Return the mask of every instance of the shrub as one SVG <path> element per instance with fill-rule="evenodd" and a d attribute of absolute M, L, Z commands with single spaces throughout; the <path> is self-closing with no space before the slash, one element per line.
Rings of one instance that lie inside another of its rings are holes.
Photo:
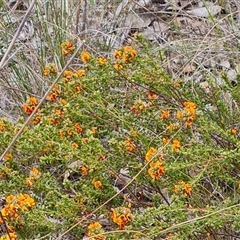
<path fill-rule="evenodd" d="M 39 99 L 30 95 L 22 107 L 26 117 L 38 108 L 30 123 L 24 130 L 15 144 L 4 157 L 0 171 L 0 180 L 1 193 L 7 200 L 11 198 L 15 207 L 9 218 L 4 212 L 9 205 L 8 201 L 2 209 L 2 220 L 13 228 L 12 232 L 22 239 L 41 239 L 58 234 L 79 237 L 85 235 L 92 239 L 190 239 L 194 238 L 205 239 L 212 235 L 219 236 L 230 231 L 232 235 L 237 235 L 240 227 L 239 196 L 239 131 L 238 126 L 239 114 L 235 88 L 229 84 L 229 79 L 223 74 L 223 85 L 214 84 L 211 78 L 206 88 L 196 83 L 171 78 L 161 66 L 162 61 L 158 54 L 152 54 L 143 39 L 136 37 L 134 46 L 125 46 L 114 52 L 111 58 L 82 51 L 79 57 L 85 66 L 79 69 L 74 63 L 64 72 L 60 80 L 54 87 L 43 105 L 39 106 Z M 0 124 L 0 147 L 2 152 L 24 123 L 24 116 L 15 125 L 2 118 Z M 47 81 L 51 81 L 60 72 L 53 63 L 44 68 L 43 75 Z M 27 196 L 35 203 L 25 207 L 23 212 L 16 199 L 20 196 Z M 71 42 L 67 41 L 62 45 L 64 58 L 75 48 Z M 224 94 L 230 94 L 231 100 L 236 103 L 232 112 L 229 103 L 223 98 Z"/>

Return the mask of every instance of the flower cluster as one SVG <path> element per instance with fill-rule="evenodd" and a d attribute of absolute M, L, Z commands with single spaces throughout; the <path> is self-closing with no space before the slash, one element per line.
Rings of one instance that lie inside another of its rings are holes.
<path fill-rule="evenodd" d="M 0 240 L 16 240 L 17 238 L 17 236 L 15 232 L 13 227 L 11 226 L 7 226 L 7 233 L 5 235 L 1 236 L 0 235 Z"/>
<path fill-rule="evenodd" d="M 158 180 L 164 173 L 164 168 L 163 159 L 160 158 L 158 161 L 154 161 L 150 162 L 150 168 L 148 169 L 148 173 L 154 180 Z"/>
<path fill-rule="evenodd" d="M 186 183 L 182 180 L 180 180 L 179 179 L 178 184 L 177 183 L 174 187 L 174 192 L 179 195 L 184 194 L 184 195 L 189 197 L 190 195 L 191 197 L 192 188 L 190 184 Z"/>
<path fill-rule="evenodd" d="M 161 113 L 161 119 L 165 120 L 169 117 L 170 111 L 168 110 L 162 110 Z"/>
<path fill-rule="evenodd" d="M 0 224 L 4 223 L 2 221 L 10 221 L 15 219 L 16 220 L 21 220 L 21 218 L 20 213 L 28 210 L 34 206 L 35 206 L 35 202 L 33 198 L 32 198 L 27 194 L 23 194 L 21 193 L 16 196 L 12 195 L 7 196 L 6 201 L 6 203 L 2 209 L 1 212 L 3 219 L 0 219 L 0 220 Z"/>
<path fill-rule="evenodd" d="M 134 101 L 134 105 L 131 107 L 131 111 L 133 111 L 136 115 L 140 114 L 143 110 L 150 107 L 151 105 L 151 103 L 147 103 L 147 102 L 140 100 L 142 99 L 138 99 Z"/>
<path fill-rule="evenodd" d="M 52 102 L 56 101 L 57 98 L 60 94 L 60 89 L 58 85 L 56 84 L 53 88 L 50 94 L 49 93 L 46 99 L 52 101 Z"/>
<path fill-rule="evenodd" d="M 32 187 L 33 183 L 38 179 L 41 177 L 41 172 L 37 169 L 34 167 L 33 167 L 30 172 L 29 175 L 29 177 L 25 178 L 25 180 L 27 184 L 28 187 Z"/>
<path fill-rule="evenodd" d="M 22 108 L 24 112 L 28 115 L 32 115 L 31 114 L 35 109 L 38 104 L 38 101 L 36 97 L 29 97 L 26 102 L 26 103 L 22 105 Z"/>
<path fill-rule="evenodd" d="M 152 160 L 156 154 L 157 153 L 157 149 L 156 149 L 152 147 L 148 150 L 148 151 L 145 156 L 146 161 L 148 161 L 148 162 Z"/>
<path fill-rule="evenodd" d="M 118 61 L 114 64 L 114 68 L 117 70 L 119 70 L 123 69 L 123 65 L 122 64 L 130 63 L 136 56 L 137 54 L 136 50 L 131 47 L 133 46 L 125 46 L 120 49 L 114 52 L 113 54 L 114 58 Z"/>
<path fill-rule="evenodd" d="M 87 62 L 89 62 L 90 58 L 90 53 L 86 51 L 84 51 L 81 55 L 81 60 L 86 63 Z"/>
<path fill-rule="evenodd" d="M 52 74 L 55 74 L 57 71 L 56 65 L 53 63 L 52 63 L 48 65 L 44 68 L 43 72 L 43 76 L 47 77 Z"/>
<path fill-rule="evenodd" d="M 100 189 L 104 188 L 103 187 L 102 182 L 100 180 L 96 180 L 95 177 L 92 182 L 95 188 Z"/>
<path fill-rule="evenodd" d="M 180 150 L 181 146 L 180 141 L 176 139 L 175 138 L 172 142 L 172 149 L 175 150 Z"/>
<path fill-rule="evenodd" d="M 154 180 L 158 180 L 164 173 L 164 169 L 163 158 L 161 157 L 156 161 L 154 161 L 154 159 L 157 154 L 157 149 L 151 147 L 148 151 L 145 156 L 146 161 L 149 162 L 150 162 L 149 165 L 148 173 Z"/>
<path fill-rule="evenodd" d="M 119 50 L 115 51 L 114 54 L 114 58 L 117 59 L 123 59 L 121 60 L 125 63 L 129 63 L 132 59 L 136 57 L 137 53 L 135 49 L 132 48 L 132 46 L 125 46 Z"/>
<path fill-rule="evenodd" d="M 133 141 L 130 137 L 127 137 L 125 141 L 125 145 L 126 151 L 131 152 L 137 151 L 136 150 L 137 148 Z"/>
<path fill-rule="evenodd" d="M 118 207 L 116 208 L 111 208 L 112 212 L 111 216 L 110 216 L 114 223 L 116 223 L 119 227 L 120 230 L 123 230 L 126 225 L 132 220 L 132 216 L 130 208 L 124 207 Z"/>
<path fill-rule="evenodd" d="M 103 240 L 107 239 L 103 236 L 100 235 L 105 231 L 103 231 L 102 226 L 99 222 L 92 222 L 94 223 L 90 223 L 87 228 L 88 228 L 88 232 L 85 234 L 89 237 L 91 237 L 91 239 L 96 240 Z M 95 236 L 96 235 L 98 236 Z"/>
<path fill-rule="evenodd" d="M 195 121 L 196 115 L 196 108 L 197 108 L 196 104 L 192 102 L 187 101 L 183 103 L 184 107 L 183 111 L 178 111 L 176 115 L 177 119 L 182 119 L 183 117 L 186 121 L 185 123 L 186 127 L 190 127 L 193 123 L 194 119 Z"/>
<path fill-rule="evenodd" d="M 66 41 L 62 43 L 61 46 L 61 51 L 63 56 L 66 56 L 74 50 L 74 46 L 73 45 L 70 41 Z"/>

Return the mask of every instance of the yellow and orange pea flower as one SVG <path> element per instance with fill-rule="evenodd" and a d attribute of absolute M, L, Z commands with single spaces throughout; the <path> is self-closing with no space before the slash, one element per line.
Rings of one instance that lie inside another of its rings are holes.
<path fill-rule="evenodd" d="M 52 64 L 47 65 L 43 70 L 43 76 L 48 77 L 50 74 L 55 73 L 57 72 L 57 68 L 55 64 L 52 63 Z"/>
<path fill-rule="evenodd" d="M 157 152 L 157 149 L 152 147 L 148 150 L 148 151 L 145 156 L 146 161 L 148 161 L 148 162 L 152 160 L 154 156 Z"/>
<path fill-rule="evenodd" d="M 99 64 L 102 65 L 106 64 L 107 62 L 107 58 L 103 57 L 99 57 L 98 60 Z"/>
<path fill-rule="evenodd" d="M 65 56 L 66 56 L 74 50 L 74 48 L 73 44 L 69 41 L 66 41 L 62 43 L 61 46 L 62 55 Z"/>
<path fill-rule="evenodd" d="M 190 184 L 186 183 L 182 180 L 180 180 L 179 179 L 178 184 L 177 183 L 174 187 L 174 192 L 179 195 L 183 194 L 184 195 L 189 197 L 190 195 L 191 197 L 192 187 Z"/>
<path fill-rule="evenodd" d="M 79 147 L 77 143 L 72 143 L 71 145 L 72 147 L 78 149 L 76 148 L 80 148 Z"/>
<path fill-rule="evenodd" d="M 10 153 L 8 153 L 4 155 L 4 160 L 11 160 L 13 157 L 14 156 Z"/>
<path fill-rule="evenodd" d="M 159 160 L 160 161 L 152 162 L 154 161 L 150 162 L 149 166 L 150 164 L 150 168 L 148 169 L 148 173 L 154 180 L 158 180 L 164 173 L 164 166 L 163 162 Z"/>
<path fill-rule="evenodd" d="M 191 102 L 185 102 L 183 103 L 184 107 L 184 111 L 192 115 L 195 115 L 197 106 L 196 105 L 195 103 Z"/>
<path fill-rule="evenodd" d="M 84 131 L 83 130 L 80 124 L 78 123 L 77 122 L 74 126 L 76 131 L 80 134 Z"/>
<path fill-rule="evenodd" d="M 107 238 L 105 237 L 100 235 L 100 234 L 104 232 L 102 228 L 102 225 L 98 222 L 92 222 L 94 223 L 90 223 L 87 228 L 88 228 L 88 233 L 87 231 L 86 236 L 91 237 L 93 238 L 90 239 L 95 240 L 104 240 Z M 91 236 L 95 236 L 93 235 L 97 235 L 99 236 L 93 237 Z"/>
<path fill-rule="evenodd" d="M 2 122 L 0 122 L 0 131 L 3 132 L 6 130 L 6 127 L 4 123 Z"/>
<path fill-rule="evenodd" d="M 175 138 L 172 142 L 172 149 L 175 150 L 180 150 L 181 146 L 180 141 L 179 141 L 176 139 Z"/>
<path fill-rule="evenodd" d="M 38 101 L 36 97 L 29 97 L 26 101 L 26 103 L 22 105 L 22 107 L 23 111 L 29 115 L 31 115 L 31 114 L 35 109 L 38 103 Z"/>
<path fill-rule="evenodd" d="M 118 50 L 114 52 L 113 55 L 115 59 L 118 59 L 122 57 L 122 52 Z"/>
<path fill-rule="evenodd" d="M 84 166 L 82 166 L 81 169 L 81 173 L 83 176 L 87 176 L 88 172 L 88 169 Z"/>
<path fill-rule="evenodd" d="M 102 182 L 98 180 L 95 180 L 94 178 L 93 183 L 94 187 L 100 189 L 103 187 Z"/>
<path fill-rule="evenodd" d="M 135 144 L 133 143 L 132 139 L 128 137 L 125 141 L 125 145 L 126 151 L 130 152 L 134 152 L 137 148 Z"/>
<path fill-rule="evenodd" d="M 18 219 L 20 216 L 20 211 L 25 211 L 32 207 L 36 204 L 33 198 L 30 197 L 30 195 L 21 193 L 16 196 L 12 195 L 7 196 L 6 199 L 6 203 L 2 209 L 1 208 L 1 213 L 4 220 L 13 219 Z"/>
<path fill-rule="evenodd" d="M 16 236 L 15 229 L 11 226 L 7 225 L 8 232 L 6 233 L 8 234 L 2 235 L 0 236 L 0 240 L 16 240 L 17 238 L 17 234 Z M 0 224 L 4 224 L 3 220 L 0 218 Z"/>
<path fill-rule="evenodd" d="M 162 110 L 161 113 L 161 119 L 165 120 L 169 117 L 170 111 L 168 110 Z"/>
<path fill-rule="evenodd" d="M 76 77 L 83 77 L 87 74 L 86 73 L 84 69 L 80 69 L 78 70 L 75 72 L 74 72 L 73 76 Z"/>
<path fill-rule="evenodd" d="M 90 60 L 90 53 L 86 51 L 84 51 L 81 55 L 81 60 L 86 63 L 87 62 Z"/>
<path fill-rule="evenodd" d="M 155 92 L 149 91 L 148 90 L 148 94 L 147 94 L 149 99 L 153 99 L 151 100 L 157 99 L 157 94 L 153 93 Z"/>
<path fill-rule="evenodd" d="M 117 63 L 116 65 L 115 63 L 113 67 L 117 70 L 119 70 L 123 69 L 123 66 L 122 65 Z"/>
<path fill-rule="evenodd" d="M 238 131 L 238 129 L 234 128 L 231 129 L 231 134 L 236 135 Z"/>
<path fill-rule="evenodd" d="M 123 230 L 128 223 L 132 220 L 132 216 L 130 208 L 124 207 L 120 207 L 116 208 L 112 208 L 112 214 L 110 216 L 114 223 L 116 223 L 119 227 L 120 230 Z"/>

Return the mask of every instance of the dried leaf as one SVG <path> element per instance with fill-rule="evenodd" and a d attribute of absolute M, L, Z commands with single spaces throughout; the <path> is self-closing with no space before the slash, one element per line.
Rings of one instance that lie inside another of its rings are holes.
<path fill-rule="evenodd" d="M 191 65 L 186 65 L 183 70 L 184 73 L 188 73 L 192 72 L 197 68 L 195 66 L 190 64 Z"/>

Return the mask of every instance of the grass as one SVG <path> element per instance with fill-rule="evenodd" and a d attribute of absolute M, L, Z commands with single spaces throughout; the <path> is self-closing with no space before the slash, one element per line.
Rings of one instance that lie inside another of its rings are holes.
<path fill-rule="evenodd" d="M 0 182 L 1 196 L 7 200 L 2 205 L 0 223 L 7 225 L 0 239 L 164 239 L 237 239 L 239 232 L 239 196 L 240 192 L 239 171 L 239 103 L 238 46 L 234 12 L 197 20 L 206 27 L 206 34 L 196 34 L 193 38 L 184 32 L 184 26 L 177 24 L 178 17 L 174 12 L 165 20 L 171 27 L 170 33 L 179 33 L 175 39 L 167 38 L 164 44 L 144 39 L 139 32 L 132 33 L 124 27 L 123 10 L 126 15 L 131 13 L 138 14 L 137 5 L 132 2 L 117 14 L 112 9 L 120 3 L 103 2 L 100 7 L 94 0 L 85 6 L 76 1 L 36 1 L 30 15 L 21 32 L 21 39 L 13 37 L 26 11 L 12 10 L 4 2 L 0 2 L 2 23 L 1 28 L 1 48 L 4 54 L 12 40 L 11 50 L 6 56 L 1 69 L 1 94 L 0 147 L 1 151 Z M 25 39 L 27 26 L 34 34 Z M 130 37 L 126 40 L 122 35 L 126 29 Z M 231 27 L 230 33 L 226 29 L 223 20 Z M 100 17 L 94 23 L 94 16 L 98 13 Z M 221 1 L 224 9 L 226 3 Z"/>

